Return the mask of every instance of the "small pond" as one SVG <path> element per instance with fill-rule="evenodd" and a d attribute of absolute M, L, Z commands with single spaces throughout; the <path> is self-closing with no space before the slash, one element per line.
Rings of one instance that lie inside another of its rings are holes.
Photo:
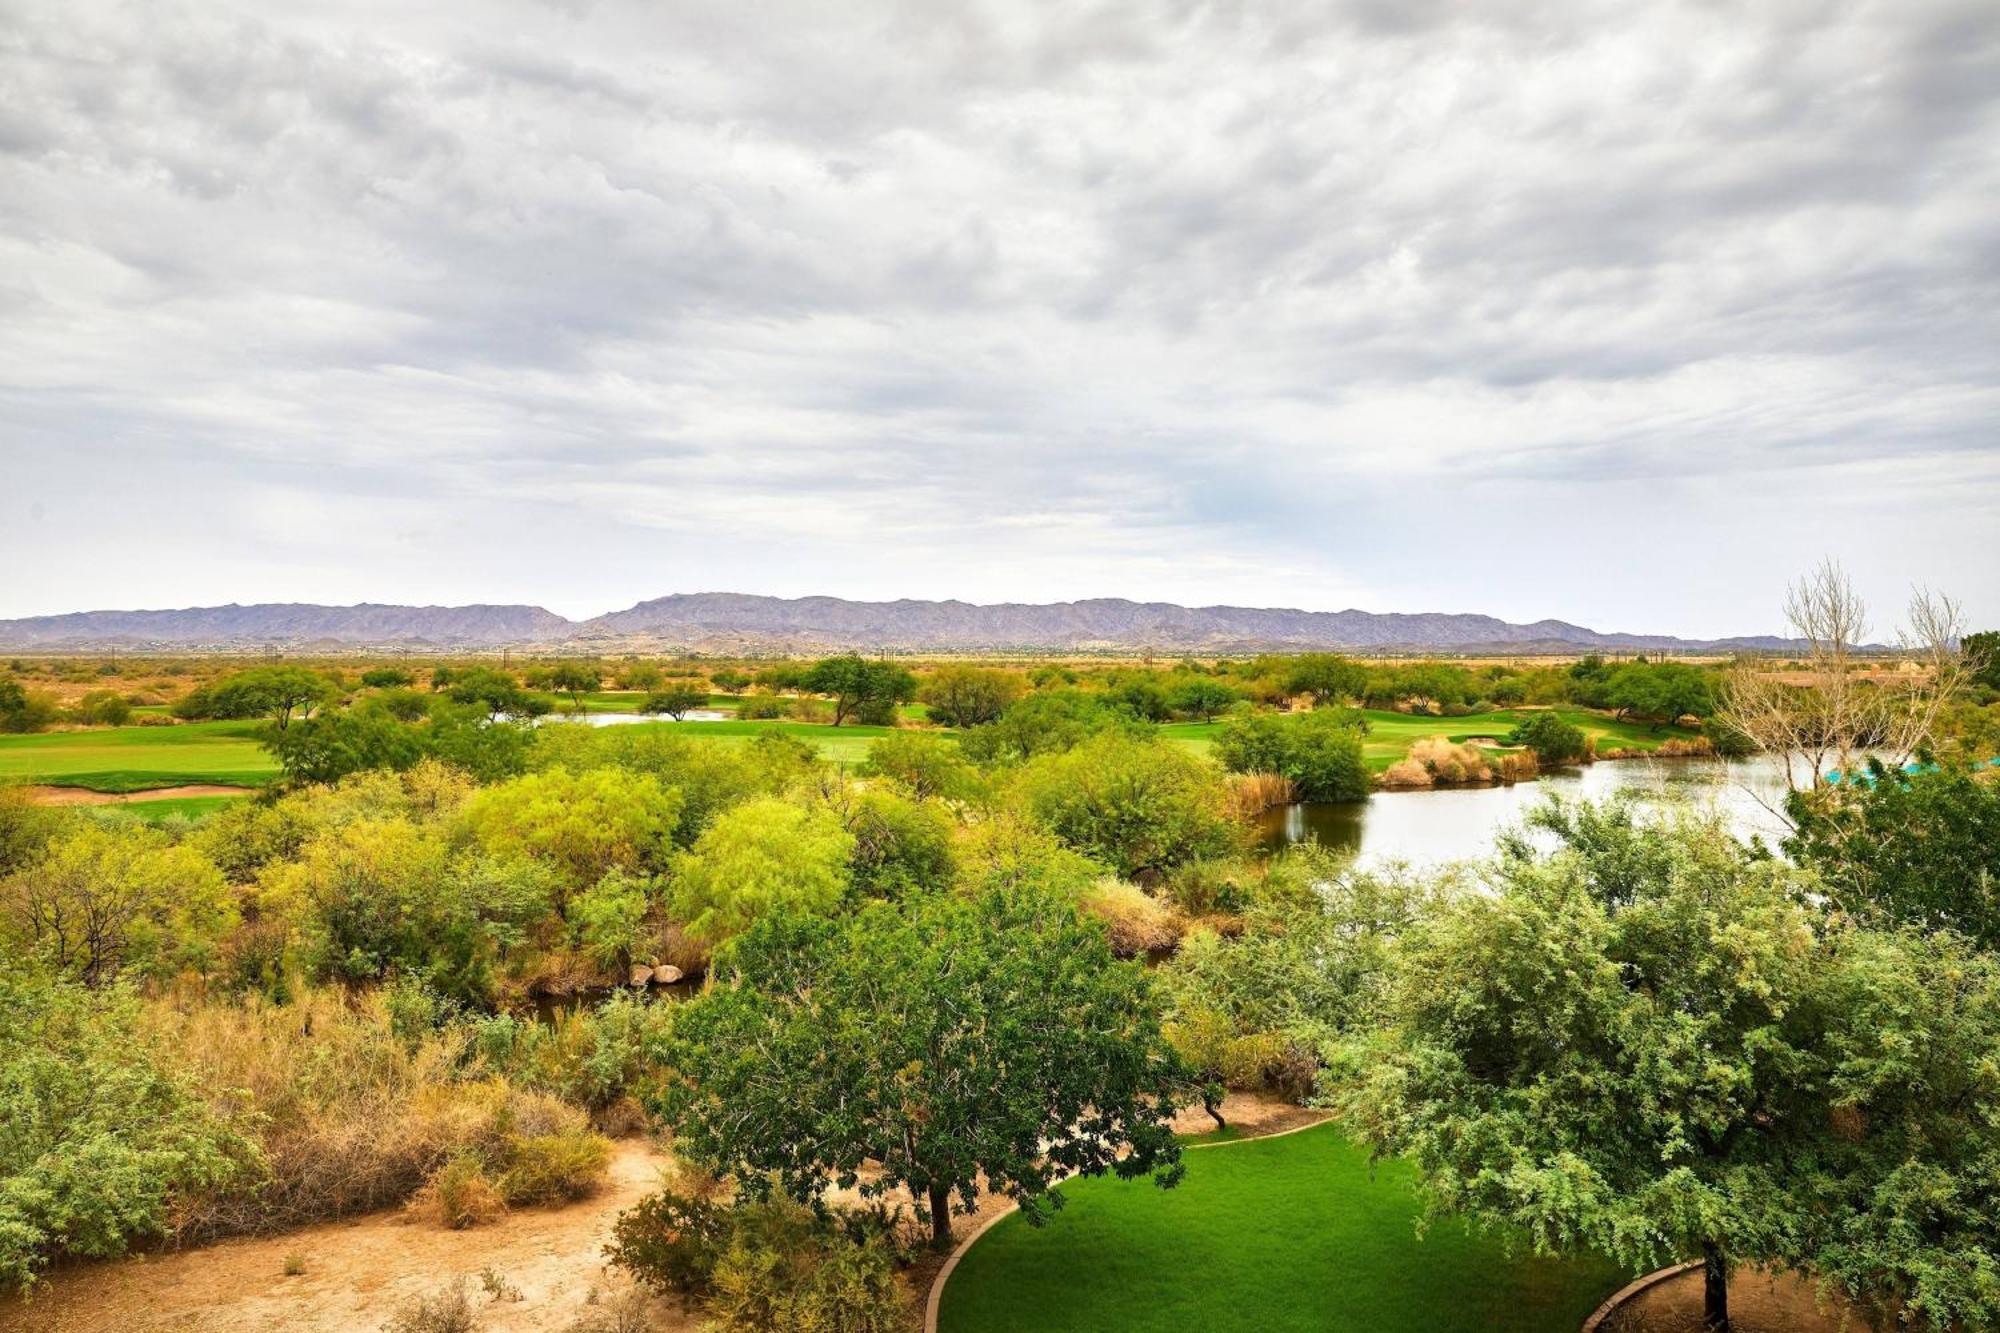
<path fill-rule="evenodd" d="M 674 723 L 675 719 L 664 714 L 650 714 L 615 712 L 602 712 L 578 714 L 565 711 L 559 711 L 544 716 L 540 721 L 547 723 L 580 723 L 596 727 L 638 723 Z M 686 713 L 680 721 L 684 723 L 711 722 L 728 720 L 733 714 L 713 709 L 695 709 Z"/>
<path fill-rule="evenodd" d="M 1645 799 L 1682 799 L 1719 810 L 1740 838 L 1759 836 L 1774 848 L 1787 830 L 1773 810 L 1781 809 L 1787 781 L 1780 760 L 1762 756 L 1743 760 L 1688 758 L 1612 760 L 1546 773 L 1536 780 L 1513 785 L 1378 793 L 1366 802 L 1339 804 L 1300 804 L 1268 810 L 1260 821 L 1261 840 L 1268 850 L 1313 839 L 1330 848 L 1351 851 L 1364 865 L 1398 861 L 1433 864 L 1480 857 L 1490 853 L 1496 833 L 1519 820 L 1550 793 L 1596 800 L 1627 792 Z"/>

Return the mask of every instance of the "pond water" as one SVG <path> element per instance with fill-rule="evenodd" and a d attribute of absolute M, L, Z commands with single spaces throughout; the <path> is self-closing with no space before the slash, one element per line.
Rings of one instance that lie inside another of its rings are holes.
<path fill-rule="evenodd" d="M 1719 811 L 1740 838 L 1762 837 L 1774 850 L 1787 828 L 1773 810 L 1781 809 L 1787 782 L 1781 761 L 1770 755 L 1741 760 L 1698 758 L 1613 760 L 1543 774 L 1538 780 L 1506 786 L 1377 793 L 1369 801 L 1341 804 L 1301 804 L 1271 809 L 1260 820 L 1261 840 L 1269 850 L 1314 839 L 1328 848 L 1350 851 L 1365 865 L 1399 861 L 1430 865 L 1490 854 L 1496 833 L 1515 823 L 1552 792 L 1571 798 L 1599 800 L 1626 792 L 1647 800 L 1684 800 Z"/>
<path fill-rule="evenodd" d="M 614 712 L 587 713 L 580 715 L 568 712 L 556 712 L 539 719 L 546 723 L 580 723 L 597 727 L 637 723 L 672 723 L 676 720 L 666 715 Z M 695 709 L 685 714 L 681 721 L 687 723 L 723 721 L 733 716 L 725 711 L 709 709 Z"/>

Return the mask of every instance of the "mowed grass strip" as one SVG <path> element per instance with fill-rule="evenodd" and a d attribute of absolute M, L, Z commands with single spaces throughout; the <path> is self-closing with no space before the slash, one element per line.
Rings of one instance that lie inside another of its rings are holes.
<path fill-rule="evenodd" d="M 280 767 L 255 738 L 261 723 L 235 721 L 153 726 L 132 726 L 0 737 L 0 779 L 119 793 L 173 786 L 205 784 L 256 787 L 276 779 Z"/>
<path fill-rule="evenodd" d="M 690 738 L 733 744 L 748 744 L 760 735 L 773 732 L 794 737 L 813 745 L 822 758 L 844 765 L 860 764 L 873 740 L 892 733 L 894 728 L 845 724 L 837 728 L 829 724 L 773 720 L 726 719 L 717 721 L 649 722 L 618 724 L 638 728 L 669 728 Z M 557 725 L 562 719 L 554 718 L 543 725 Z"/>
<path fill-rule="evenodd" d="M 1419 1239 L 1411 1169 L 1399 1161 L 1376 1163 L 1329 1125 L 1292 1134 L 1187 1152 L 1188 1177 L 1175 1190 L 1161 1191 L 1148 1180 L 1089 1179 L 1064 1186 L 1068 1204 L 1040 1229 L 1010 1215 L 971 1247 L 943 1289 L 940 1333 L 1121 1333 L 1135 1328 L 1198 1329 L 1209 1333 L 1569 1333 L 1628 1276 L 1606 1260 L 1573 1261 L 1507 1253 L 1500 1240 L 1441 1222 Z"/>
<path fill-rule="evenodd" d="M 1595 739 L 1600 753 L 1623 749 L 1652 750 L 1670 739 L 1692 739 L 1700 733 L 1677 727 L 1664 727 L 1656 731 L 1644 724 L 1624 721 L 1585 709 L 1559 708 L 1552 710 L 1499 710 L 1456 717 L 1434 717 L 1375 710 L 1363 710 L 1371 728 L 1363 743 L 1364 761 L 1371 772 L 1380 773 L 1408 754 L 1412 745 L 1421 738 L 1440 737 L 1456 743 L 1474 739 L 1503 740 L 1518 724 L 1538 711 L 1551 711 Z M 1170 723 L 1159 728 L 1161 737 L 1199 753 L 1208 754 L 1223 723 Z"/>

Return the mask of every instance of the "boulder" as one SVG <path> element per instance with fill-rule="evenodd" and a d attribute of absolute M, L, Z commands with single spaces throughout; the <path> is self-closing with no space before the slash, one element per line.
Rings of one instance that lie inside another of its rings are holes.
<path fill-rule="evenodd" d="M 662 965 L 654 970 L 652 978 L 654 984 L 663 985 L 670 985 L 683 981 L 685 974 L 681 968 L 670 965 Z"/>
<path fill-rule="evenodd" d="M 651 983 L 655 978 L 655 972 L 653 968 L 635 964 L 630 970 L 628 984 L 633 987 L 642 987 Z"/>

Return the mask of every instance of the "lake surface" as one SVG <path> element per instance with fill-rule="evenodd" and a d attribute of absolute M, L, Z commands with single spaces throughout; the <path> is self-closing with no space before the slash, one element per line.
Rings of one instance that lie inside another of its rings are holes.
<path fill-rule="evenodd" d="M 546 715 L 540 721 L 552 723 L 581 723 L 597 727 L 638 723 L 672 723 L 676 720 L 667 715 L 614 712 L 585 713 L 580 715 L 565 710 Z M 681 721 L 687 723 L 720 721 L 728 719 L 734 715 L 723 711 L 710 709 L 695 709 L 686 713 Z"/>
<path fill-rule="evenodd" d="M 1613 760 L 1543 774 L 1538 780 L 1507 786 L 1378 793 L 1363 803 L 1293 805 L 1267 811 L 1259 822 L 1263 844 L 1271 850 L 1313 839 L 1330 848 L 1353 852 L 1364 865 L 1398 861 L 1428 865 L 1489 855 L 1496 833 L 1520 820 L 1551 793 L 1597 801 L 1624 792 L 1649 801 L 1681 800 L 1720 811 L 1740 838 L 1760 836 L 1774 849 L 1787 828 L 1772 808 L 1781 809 L 1787 787 L 1783 766 L 1775 757 L 1763 756 L 1740 760 L 1702 758 Z"/>

